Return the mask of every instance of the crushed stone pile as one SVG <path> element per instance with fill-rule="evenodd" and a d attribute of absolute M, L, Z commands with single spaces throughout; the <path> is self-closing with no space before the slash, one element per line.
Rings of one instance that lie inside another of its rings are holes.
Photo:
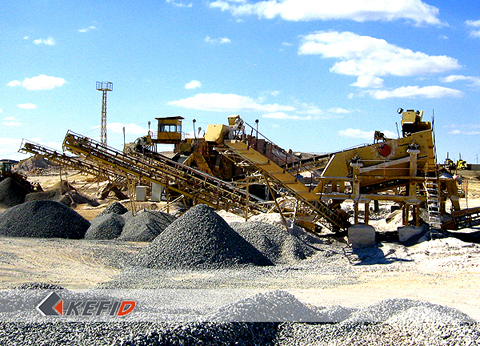
<path fill-rule="evenodd" d="M 292 346 L 305 345 L 367 345 L 371 346 L 398 345 L 480 345 L 480 324 L 458 310 L 440 305 L 408 299 L 387 299 L 360 309 L 337 307 L 321 308 L 305 305 L 288 292 L 278 290 L 259 294 L 222 307 L 214 315 L 219 321 L 178 323 L 162 322 L 78 322 L 46 321 L 32 308 L 51 290 L 62 290 L 61 295 L 63 299 L 108 299 L 95 291 L 82 293 L 71 292 L 56 286 L 42 283 L 33 283 L 8 291 L 0 292 L 0 302 L 5 302 L 4 309 L 0 315 L 13 316 L 16 322 L 0 322 L 0 344 L 9 345 L 42 344 L 54 345 L 75 344 L 102 345 L 258 345 Z M 340 321 L 324 319 L 328 314 Z M 259 320 L 284 321 L 289 322 L 258 322 Z M 235 320 L 256 322 L 226 322 Z M 291 322 L 302 319 L 307 322 Z M 19 319 L 26 314 L 26 318 Z"/>
<path fill-rule="evenodd" d="M 58 238 L 81 239 L 85 234 L 91 223 L 85 219 L 72 209 L 62 204 L 52 201 L 31 201 L 9 208 L 0 214 L 0 235 L 6 236 L 19 237 L 52 238 Z"/>
<path fill-rule="evenodd" d="M 125 222 L 124 218 L 122 216 L 115 213 L 108 213 L 110 214 L 99 215 L 92 220 L 90 226 L 86 232 L 84 238 L 86 239 L 90 239 L 105 240 L 118 238 L 122 232 Z"/>
<path fill-rule="evenodd" d="M 316 322 L 320 320 L 320 317 L 315 310 L 302 303 L 293 295 L 288 292 L 281 290 L 277 290 L 264 293 L 259 293 L 253 296 L 228 305 L 221 308 L 208 319 L 220 322 L 285 322 L 289 321 L 296 322 Z"/>
<path fill-rule="evenodd" d="M 72 206 L 80 204 L 88 204 L 92 206 L 98 206 L 99 204 L 96 200 L 85 195 L 79 192 L 72 186 L 66 181 L 60 181 L 55 184 L 49 189 L 45 191 L 37 192 L 30 193 L 25 196 L 25 202 L 30 201 L 46 200 L 58 202 L 63 204 L 67 206 Z"/>
<path fill-rule="evenodd" d="M 30 193 L 25 196 L 25 202 L 41 200 L 48 200 L 55 201 L 59 202 L 62 198 L 62 193 L 61 189 L 54 189 L 50 190 Z"/>
<path fill-rule="evenodd" d="M 120 215 L 122 215 L 128 212 L 128 209 L 123 206 L 124 205 L 119 202 L 114 202 L 106 207 L 98 216 L 104 215 L 108 214 L 113 213 Z"/>
<path fill-rule="evenodd" d="M 22 345 L 31 344 L 33 340 L 39 345 L 59 346 L 64 345 L 84 345 L 99 346 L 112 345 L 131 346 L 136 345 L 140 346 L 153 345 L 206 345 L 213 346 L 236 345 L 241 346 L 262 345 L 266 346 L 271 345 L 276 333 L 277 324 L 271 323 L 228 323 L 224 324 L 210 323 L 193 323 L 183 324 L 165 323 L 161 324 L 137 322 L 133 323 L 126 322 L 108 323 L 101 322 L 83 323 L 73 323 L 56 321 L 44 323 L 0 323 L 2 330 L 0 334 L 0 343 L 4 345 Z"/>
<path fill-rule="evenodd" d="M 216 269 L 238 267 L 248 265 L 265 266 L 274 264 L 237 233 L 211 208 L 205 205 L 199 204 L 189 210 L 170 225 L 147 246 L 142 249 L 132 260 L 132 265 L 150 268 L 177 269 Z"/>
<path fill-rule="evenodd" d="M 339 323 L 318 324 L 286 323 L 281 325 L 276 336 L 274 344 L 281 346 L 299 345 L 299 341 L 304 345 L 398 345 L 402 346 L 411 345 L 480 345 L 480 325 L 462 312 L 452 308 L 420 301 L 405 299 L 387 299 L 358 310 L 352 313 L 350 317 Z"/>
<path fill-rule="evenodd" d="M 13 179 L 11 177 L 7 177 L 0 182 L 0 205 L 7 208 L 15 206 L 23 203 L 28 192 L 25 188 Z"/>
<path fill-rule="evenodd" d="M 379 323 L 391 321 L 399 322 L 404 321 L 412 315 L 412 310 L 417 312 L 424 311 L 416 316 L 415 320 L 419 322 L 429 322 L 431 319 L 441 321 L 445 321 L 445 319 L 438 316 L 450 316 L 448 322 L 453 319 L 463 323 L 474 323 L 473 319 L 456 309 L 417 300 L 400 298 L 383 300 L 355 312 L 347 319 L 343 322 L 348 323 L 354 322 L 357 323 Z M 430 312 L 432 316 L 428 317 L 426 311 Z"/>
<path fill-rule="evenodd" d="M 50 162 L 43 158 L 38 158 L 33 156 L 27 159 L 23 160 L 15 166 L 15 170 L 19 172 L 26 173 L 40 169 L 43 170 L 49 169 L 56 166 Z"/>
<path fill-rule="evenodd" d="M 284 227 L 257 221 L 249 221 L 244 223 L 232 223 L 231 227 L 239 234 L 275 264 L 280 264 L 289 263 L 305 259 L 315 253 L 314 249 L 303 242 L 298 238 L 289 233 Z"/>
<path fill-rule="evenodd" d="M 145 210 L 132 217 L 128 216 L 125 218 L 125 225 L 119 237 L 119 240 L 145 242 L 149 242 L 153 240 L 167 228 L 170 224 L 176 220 L 176 217 L 169 214 L 158 211 L 153 211 Z"/>

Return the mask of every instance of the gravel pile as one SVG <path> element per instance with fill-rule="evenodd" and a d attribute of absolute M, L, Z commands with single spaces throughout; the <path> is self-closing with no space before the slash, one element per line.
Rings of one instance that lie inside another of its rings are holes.
<path fill-rule="evenodd" d="M 60 201 L 62 197 L 62 193 L 61 189 L 52 189 L 52 190 L 37 192 L 30 193 L 25 196 L 25 202 L 43 200 Z"/>
<path fill-rule="evenodd" d="M 13 179 L 8 177 L 0 182 L 0 206 L 3 206 L 9 208 L 23 203 L 28 192 L 26 189 Z"/>
<path fill-rule="evenodd" d="M 140 346 L 153 345 L 183 345 L 187 346 L 202 345 L 236 345 L 241 346 L 262 345 L 271 346 L 277 329 L 277 324 L 271 323 L 236 323 L 222 324 L 210 323 L 206 324 L 202 323 L 177 324 L 167 323 L 131 323 L 127 322 L 107 323 L 54 322 L 52 323 L 0 323 L 2 330 L 0 334 L 0 344 L 7 345 L 22 345 L 31 344 L 55 346 L 60 345 L 114 345 L 131 346 L 136 345 Z"/>
<path fill-rule="evenodd" d="M 271 224 L 255 221 L 250 221 L 243 223 L 232 223 L 231 227 L 239 234 L 275 264 L 280 264 L 291 263 L 296 261 L 305 259 L 315 253 L 314 249 L 303 242 L 298 238 L 289 233 L 285 228 Z"/>
<path fill-rule="evenodd" d="M 177 269 L 214 269 L 240 267 L 247 265 L 265 266 L 274 264 L 232 229 L 212 208 L 200 204 L 190 209 L 169 226 L 147 246 L 141 250 L 133 259 L 132 264 L 138 266 L 150 268 Z"/>
<path fill-rule="evenodd" d="M 301 322 L 311 322 L 320 321 L 320 317 L 315 310 L 307 306 L 301 302 L 291 294 L 285 291 L 279 290 L 257 294 L 253 296 L 228 305 L 221 308 L 207 320 L 223 322 L 284 322 L 288 321 Z"/>
<path fill-rule="evenodd" d="M 149 242 L 153 240 L 167 228 L 171 224 L 176 220 L 176 217 L 159 211 L 153 211 L 145 210 L 132 217 L 128 216 L 125 218 L 125 225 L 119 239 L 127 241 Z M 124 215 L 129 215 L 125 213 Z"/>
<path fill-rule="evenodd" d="M 442 321 L 449 323 L 453 320 L 463 323 L 474 323 L 473 319 L 456 309 L 421 301 L 409 299 L 386 299 L 355 312 L 347 319 L 343 322 L 350 323 L 378 323 L 391 321 L 396 323 L 403 322 L 411 323 L 410 317 L 413 316 L 413 312 L 418 313 L 413 322 L 421 323 L 425 322 Z M 445 319 L 446 315 L 449 319 Z"/>
<path fill-rule="evenodd" d="M 107 214 L 114 213 L 120 215 L 122 215 L 128 212 L 128 209 L 123 206 L 120 202 L 114 202 L 105 208 L 98 216 L 106 215 Z"/>
<path fill-rule="evenodd" d="M 73 210 L 66 206 L 57 202 L 49 201 L 31 201 L 10 208 L 0 214 L 0 235 L 6 236 L 19 237 L 52 238 L 60 238 L 79 239 L 84 237 L 85 233 L 90 226 L 90 222 L 85 219 Z"/>
<path fill-rule="evenodd" d="M 275 344 L 283 346 L 298 345 L 417 345 L 480 345 L 480 326 L 469 317 L 456 309 L 424 302 L 406 299 L 389 299 L 377 303 L 352 313 L 351 317 L 340 323 L 330 324 L 318 324 L 286 323 L 281 325 L 276 337 Z"/>
<path fill-rule="evenodd" d="M 119 237 L 122 232 L 125 222 L 124 218 L 120 215 L 113 213 L 108 213 L 110 214 L 99 215 L 91 221 L 91 225 L 86 232 L 84 238 L 87 239 L 94 239 L 101 240 L 114 239 Z"/>
<path fill-rule="evenodd" d="M 32 201 L 46 200 L 58 202 L 63 204 L 67 206 L 71 206 L 79 204 L 88 204 L 92 206 L 98 206 L 99 204 L 96 200 L 89 197 L 80 193 L 74 189 L 71 185 L 64 181 L 57 182 L 52 188 L 46 191 L 36 192 L 30 193 L 25 196 L 25 202 Z"/>

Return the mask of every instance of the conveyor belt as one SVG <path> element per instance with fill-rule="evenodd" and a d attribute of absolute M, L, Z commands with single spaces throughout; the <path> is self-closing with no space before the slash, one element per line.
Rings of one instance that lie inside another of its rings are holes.
<path fill-rule="evenodd" d="M 225 146 L 226 145 L 238 155 L 272 179 L 279 185 L 287 190 L 298 200 L 310 207 L 311 212 L 324 219 L 331 225 L 333 229 L 343 229 L 347 226 L 343 219 L 320 200 L 318 195 L 314 193 L 294 176 L 271 160 L 260 153 L 242 141 L 238 140 L 224 141 Z"/>
<path fill-rule="evenodd" d="M 239 215 L 252 214 L 257 214 L 268 211 L 267 206 L 259 202 L 253 196 L 249 196 L 246 191 L 238 188 L 224 181 L 192 168 L 173 161 L 160 154 L 150 157 L 140 154 L 126 154 L 111 147 L 107 147 L 92 139 L 69 131 L 66 136 L 63 144 L 65 149 L 83 157 L 88 160 L 117 173 L 126 175 L 132 178 L 137 179 L 144 183 L 156 183 L 176 192 L 191 198 L 195 201 L 206 204 L 214 208 L 230 211 Z"/>
<path fill-rule="evenodd" d="M 37 143 L 23 139 L 19 152 L 28 153 L 32 154 L 38 157 L 42 157 L 50 162 L 71 168 L 80 170 L 81 171 L 109 181 L 117 183 L 118 185 L 122 185 L 126 183 L 126 179 L 125 174 L 121 175 L 112 170 L 107 167 L 101 167 L 96 164 L 92 164 L 84 159 L 77 157 L 69 156 L 64 153 Z"/>

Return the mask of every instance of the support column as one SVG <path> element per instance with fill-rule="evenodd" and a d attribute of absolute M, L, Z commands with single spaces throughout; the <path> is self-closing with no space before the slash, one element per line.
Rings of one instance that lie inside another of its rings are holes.
<path fill-rule="evenodd" d="M 365 225 L 368 225 L 369 221 L 369 202 L 365 202 L 364 206 L 365 210 L 365 214 L 364 221 Z"/>
<path fill-rule="evenodd" d="M 363 165 L 360 161 L 361 160 L 356 160 L 358 161 L 351 162 L 350 165 L 353 169 L 353 178 L 352 195 L 354 202 L 354 224 L 357 225 L 358 223 L 358 205 L 360 197 L 360 180 L 358 179 L 359 171 L 359 169 L 364 166 Z"/>

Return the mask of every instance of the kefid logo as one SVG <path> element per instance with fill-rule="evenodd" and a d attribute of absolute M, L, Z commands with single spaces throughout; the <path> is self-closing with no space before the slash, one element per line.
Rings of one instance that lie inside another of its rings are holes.
<path fill-rule="evenodd" d="M 135 306 L 135 301 L 124 301 L 100 299 L 94 299 L 74 300 L 64 301 L 56 292 L 51 292 L 36 308 L 43 316 L 122 316 L 126 316 L 134 310 Z"/>

